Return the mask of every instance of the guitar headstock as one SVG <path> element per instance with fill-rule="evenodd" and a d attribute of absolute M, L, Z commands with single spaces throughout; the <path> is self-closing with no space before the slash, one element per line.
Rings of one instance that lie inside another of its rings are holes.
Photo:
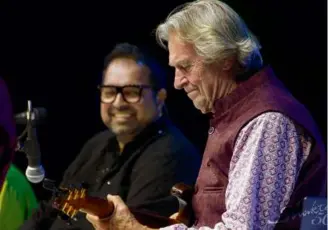
<path fill-rule="evenodd" d="M 56 195 L 53 202 L 53 207 L 59 210 L 72 219 L 79 211 L 83 211 L 84 207 L 85 205 L 86 207 L 86 189 L 84 188 L 79 189 L 77 188 L 59 188 L 60 192 L 56 194 Z"/>
<path fill-rule="evenodd" d="M 87 194 L 86 185 L 82 183 L 77 187 L 75 187 L 71 186 L 66 188 L 62 187 L 57 187 L 54 181 L 47 178 L 43 181 L 43 188 L 48 189 L 46 190 L 52 191 L 52 206 L 56 209 L 60 211 L 61 211 L 60 216 L 61 218 L 65 220 L 74 219 L 74 217 L 83 207 L 87 198 Z"/>
<path fill-rule="evenodd" d="M 101 218 L 106 218 L 110 216 L 114 209 L 114 205 L 106 200 L 108 199 L 89 196 L 87 194 L 87 190 L 85 184 L 82 183 L 79 187 L 75 187 L 71 186 L 67 188 L 61 187 L 57 188 L 52 181 L 48 180 L 43 184 L 43 187 L 53 192 L 53 201 L 52 206 L 63 213 L 67 217 L 73 219 L 75 215 L 79 212 L 89 213 L 90 214 L 95 215 Z"/>

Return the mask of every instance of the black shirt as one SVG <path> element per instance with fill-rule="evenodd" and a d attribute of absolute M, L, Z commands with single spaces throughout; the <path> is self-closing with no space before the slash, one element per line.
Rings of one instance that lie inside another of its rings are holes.
<path fill-rule="evenodd" d="M 200 154 L 192 144 L 186 139 L 182 133 L 165 118 L 161 118 L 153 123 L 139 134 L 134 140 L 126 145 L 122 154 L 118 150 L 118 144 L 114 135 L 107 130 L 96 135 L 85 144 L 79 155 L 66 171 L 61 186 L 67 186 L 71 185 L 78 186 L 83 182 L 88 186 L 88 194 L 93 196 L 106 198 L 107 194 L 120 195 L 129 207 L 151 211 L 167 217 L 178 211 L 178 203 L 176 199 L 170 195 L 170 190 L 175 183 L 182 182 L 192 185 L 196 182 L 201 160 Z M 77 221 L 71 221 L 70 227 L 62 220 L 57 217 L 58 211 L 52 208 L 48 202 L 42 202 L 39 209 L 20 229 L 31 229 L 35 230 L 40 229 L 93 229 L 92 225 L 85 219 L 85 214 L 81 213 L 77 215 Z"/>

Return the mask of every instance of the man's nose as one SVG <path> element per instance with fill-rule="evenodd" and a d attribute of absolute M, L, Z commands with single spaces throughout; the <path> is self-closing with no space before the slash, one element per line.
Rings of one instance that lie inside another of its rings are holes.
<path fill-rule="evenodd" d="M 119 107 L 123 105 L 127 104 L 127 103 L 124 99 L 121 93 L 117 93 L 115 100 L 113 102 L 113 106 L 118 108 Z"/>
<path fill-rule="evenodd" d="M 187 78 L 177 70 L 175 71 L 174 86 L 177 89 L 182 89 L 188 82 Z"/>

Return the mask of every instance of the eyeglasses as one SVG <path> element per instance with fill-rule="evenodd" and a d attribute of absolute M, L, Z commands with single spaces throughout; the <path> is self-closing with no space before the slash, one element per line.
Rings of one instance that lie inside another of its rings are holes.
<path fill-rule="evenodd" d="M 140 101 L 143 89 L 148 88 L 152 88 L 152 86 L 146 85 L 131 85 L 121 86 L 105 85 L 101 85 L 97 87 L 100 91 L 100 96 L 101 102 L 106 103 L 113 103 L 115 100 L 118 93 L 122 95 L 123 100 L 129 103 L 136 103 Z"/>

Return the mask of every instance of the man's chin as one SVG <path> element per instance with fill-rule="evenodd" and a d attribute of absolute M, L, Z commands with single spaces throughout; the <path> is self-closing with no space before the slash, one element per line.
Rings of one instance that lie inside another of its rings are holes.
<path fill-rule="evenodd" d="M 135 126 L 131 126 L 131 124 L 120 124 L 118 125 L 112 126 L 111 129 L 114 134 L 118 136 L 123 135 L 130 135 L 134 133 L 136 129 L 136 127 Z"/>
<path fill-rule="evenodd" d="M 201 113 L 206 114 L 210 112 L 211 112 L 211 108 L 210 110 L 209 107 L 205 100 L 199 99 L 201 100 L 194 100 L 193 103 L 195 108 L 201 111 Z"/>

